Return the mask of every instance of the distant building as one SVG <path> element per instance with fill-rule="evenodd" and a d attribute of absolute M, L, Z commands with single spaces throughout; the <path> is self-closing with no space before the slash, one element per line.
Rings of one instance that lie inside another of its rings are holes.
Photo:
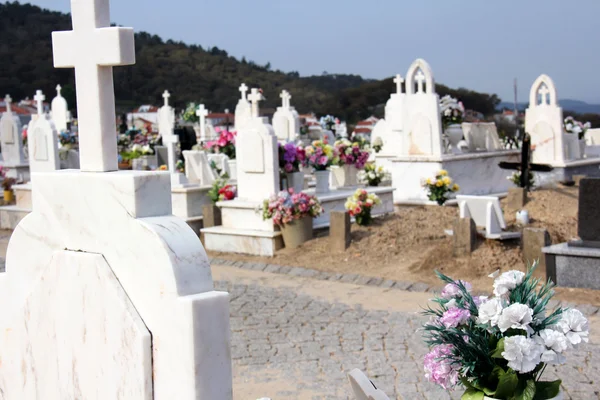
<path fill-rule="evenodd" d="M 515 115 L 514 110 L 509 110 L 505 109 L 501 114 L 498 114 L 494 115 L 494 119 L 498 122 L 507 122 L 513 124 L 515 124 Z M 520 112 L 519 113 L 518 118 L 523 120 L 524 116 L 524 113 Z"/>
<path fill-rule="evenodd" d="M 476 111 L 467 109 L 465 112 L 464 121 L 467 122 L 482 122 L 486 119 L 483 113 Z"/>
<path fill-rule="evenodd" d="M 158 114 L 159 108 L 155 106 L 151 105 L 143 105 L 138 108 L 127 114 L 128 127 L 133 127 L 137 129 L 146 129 L 152 132 L 158 131 Z"/>
<path fill-rule="evenodd" d="M 215 128 L 220 128 L 229 130 L 234 126 L 235 116 L 233 113 L 227 112 L 222 113 L 210 113 L 206 116 L 207 123 L 211 124 Z"/>
<path fill-rule="evenodd" d="M 379 120 L 379 119 L 373 116 L 372 116 L 364 120 L 360 121 L 359 121 L 356 125 L 353 135 L 359 135 L 365 137 L 369 137 L 375 125 Z"/>

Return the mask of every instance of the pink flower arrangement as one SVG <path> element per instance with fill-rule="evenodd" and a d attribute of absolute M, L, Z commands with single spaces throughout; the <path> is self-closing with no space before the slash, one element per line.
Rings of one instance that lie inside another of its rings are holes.
<path fill-rule="evenodd" d="M 215 131 L 220 134 L 218 140 L 207 142 L 204 148 L 208 151 L 216 154 L 221 153 L 226 155 L 232 160 L 236 158 L 235 140 L 236 132 L 230 132 L 226 130 L 220 128 L 216 128 Z"/>
<path fill-rule="evenodd" d="M 295 144 L 290 142 L 284 145 L 279 144 L 279 166 L 282 173 L 290 173 L 299 172 L 300 166 L 305 164 L 306 160 L 306 154 L 304 148 Z"/>
<path fill-rule="evenodd" d="M 218 191 L 219 197 L 219 201 L 228 201 L 233 200 L 236 196 L 237 190 L 235 186 L 231 185 L 226 185 Z"/>
<path fill-rule="evenodd" d="M 336 157 L 335 149 L 324 140 L 322 141 L 314 141 L 311 145 L 306 147 L 305 150 L 306 164 L 313 168 L 317 171 L 324 171 L 328 169 L 333 163 Z"/>
<path fill-rule="evenodd" d="M 295 194 L 293 189 L 289 189 L 280 192 L 263 201 L 262 214 L 264 220 L 272 219 L 275 224 L 280 226 L 301 218 L 308 216 L 314 218 L 320 215 L 323 211 L 320 203 L 316 197 L 308 195 L 302 192 Z"/>
<path fill-rule="evenodd" d="M 453 360 L 453 345 L 439 345 L 432 348 L 430 352 L 424 357 L 424 363 L 425 377 L 430 381 L 439 385 L 445 389 L 448 390 L 456 386 L 459 381 L 459 367 Z"/>
<path fill-rule="evenodd" d="M 345 139 L 343 139 L 335 142 L 334 146 L 337 156 L 334 162 L 337 166 L 351 165 L 355 166 L 357 169 L 362 170 L 367 162 L 370 155 L 369 151 L 362 149 L 360 143 L 353 143 Z"/>

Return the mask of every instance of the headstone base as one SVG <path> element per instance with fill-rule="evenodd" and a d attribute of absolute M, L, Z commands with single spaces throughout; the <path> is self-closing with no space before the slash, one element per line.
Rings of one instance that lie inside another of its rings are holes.
<path fill-rule="evenodd" d="M 342 252 L 346 250 L 350 246 L 351 240 L 351 224 L 349 212 L 336 211 L 332 211 L 330 218 L 330 244 L 333 251 Z"/>
<path fill-rule="evenodd" d="M 506 204 L 508 209 L 514 210 L 518 210 L 522 209 L 525 205 L 527 201 L 527 190 L 518 186 L 517 188 L 510 188 L 508 192 L 507 200 Z"/>
<path fill-rule="evenodd" d="M 546 265 L 546 275 L 550 279 L 558 286 L 562 287 L 585 288 L 589 289 L 600 290 L 600 257 L 600 249 L 571 247 L 565 242 L 560 244 L 546 247 L 542 250 L 545 255 Z"/>
<path fill-rule="evenodd" d="M 472 218 L 459 218 L 454 222 L 453 231 L 453 255 L 456 257 L 468 256 L 475 250 L 477 237 L 477 231 L 475 223 Z"/>
<path fill-rule="evenodd" d="M 521 244 L 523 260 L 526 264 L 532 265 L 537 260 L 539 261 L 538 265 L 538 269 L 542 271 L 546 269 L 546 259 L 541 249 L 551 245 L 551 239 L 547 229 L 533 228 L 525 228 L 523 231 Z"/>

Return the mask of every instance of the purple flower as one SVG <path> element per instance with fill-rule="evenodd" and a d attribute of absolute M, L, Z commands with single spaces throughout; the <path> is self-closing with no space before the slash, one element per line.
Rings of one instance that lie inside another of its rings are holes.
<path fill-rule="evenodd" d="M 445 286 L 441 293 L 441 297 L 445 299 L 449 299 L 457 297 L 461 297 L 461 292 L 458 285 L 457 286 L 457 282 L 461 282 L 468 292 L 470 292 L 473 286 L 469 283 L 464 281 L 455 281 L 455 283 L 450 283 Z"/>
<path fill-rule="evenodd" d="M 452 361 L 453 345 L 439 345 L 432 348 L 432 350 L 424 357 L 424 366 L 425 376 L 429 381 L 437 384 L 447 390 L 452 389 L 459 381 L 459 366 Z"/>
<path fill-rule="evenodd" d="M 454 328 L 458 326 L 467 322 L 471 316 L 469 311 L 457 307 L 453 307 L 444 312 L 443 316 L 440 318 L 440 322 L 447 328 Z"/>

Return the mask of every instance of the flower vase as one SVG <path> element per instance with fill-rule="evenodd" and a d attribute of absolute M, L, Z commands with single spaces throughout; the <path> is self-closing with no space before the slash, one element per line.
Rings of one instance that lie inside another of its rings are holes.
<path fill-rule="evenodd" d="M 328 193 L 330 190 L 329 182 L 330 178 L 330 171 L 328 170 L 324 170 L 322 171 L 315 171 L 316 185 L 315 189 L 315 193 Z"/>
<path fill-rule="evenodd" d="M 287 180 L 287 188 L 290 189 L 290 188 L 294 190 L 294 193 L 300 193 L 304 188 L 304 173 L 302 172 L 293 172 L 295 173 L 290 173 L 286 174 Z"/>
<path fill-rule="evenodd" d="M 11 190 L 4 190 L 3 197 L 4 195 L 4 203 L 7 204 L 12 203 L 14 200 L 14 192 Z"/>
<path fill-rule="evenodd" d="M 229 176 L 231 180 L 237 180 L 237 161 L 234 159 L 228 159 L 227 162 L 229 166 Z"/>
<path fill-rule="evenodd" d="M 306 216 L 296 220 L 295 220 L 280 227 L 282 234 L 285 247 L 291 249 L 296 248 L 313 237 L 313 218 L 310 216 Z"/>
<path fill-rule="evenodd" d="M 580 158 L 585 158 L 586 147 L 587 145 L 585 138 L 581 139 L 579 139 L 579 146 L 580 154 Z"/>
<path fill-rule="evenodd" d="M 445 130 L 445 134 L 449 141 L 451 146 L 451 154 L 458 154 L 462 153 L 458 146 L 459 142 L 462 140 L 464 135 L 462 127 L 460 124 L 449 124 Z"/>
<path fill-rule="evenodd" d="M 336 188 L 345 187 L 352 187 L 358 185 L 358 169 L 353 165 L 344 165 L 344 166 L 331 167 L 331 174 L 332 182 L 331 186 Z"/>

